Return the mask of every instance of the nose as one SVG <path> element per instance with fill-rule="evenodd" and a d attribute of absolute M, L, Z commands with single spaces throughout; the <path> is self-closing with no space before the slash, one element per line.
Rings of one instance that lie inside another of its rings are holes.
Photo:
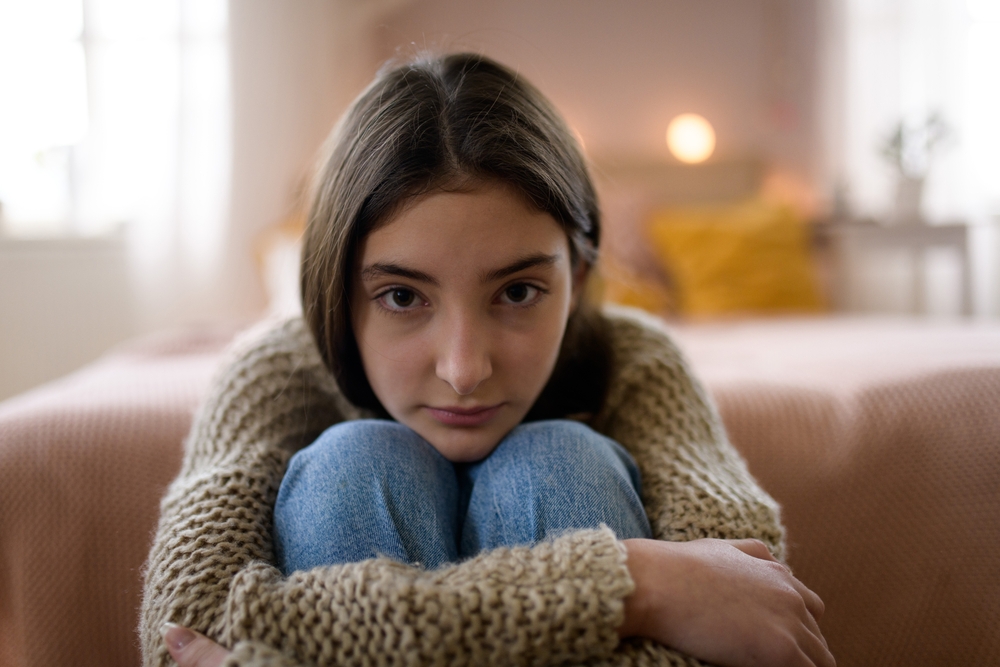
<path fill-rule="evenodd" d="M 472 394 L 480 384 L 492 375 L 492 368 L 488 327 L 483 323 L 476 321 L 476 317 L 463 314 L 458 314 L 448 320 L 440 330 L 437 347 L 436 376 L 450 385 L 458 395 L 464 396 Z"/>

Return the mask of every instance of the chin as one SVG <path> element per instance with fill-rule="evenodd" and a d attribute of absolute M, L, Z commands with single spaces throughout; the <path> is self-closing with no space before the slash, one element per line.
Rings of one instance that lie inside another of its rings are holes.
<path fill-rule="evenodd" d="M 431 438 L 424 437 L 438 452 L 452 463 L 472 463 L 480 461 L 489 456 L 503 438 L 505 434 L 497 434 L 491 431 L 475 429 L 446 429 L 442 434 L 438 428 Z"/>

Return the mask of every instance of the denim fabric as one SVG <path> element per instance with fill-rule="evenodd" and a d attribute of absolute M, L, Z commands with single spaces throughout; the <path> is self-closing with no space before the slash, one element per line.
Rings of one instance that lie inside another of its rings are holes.
<path fill-rule="evenodd" d="M 650 536 L 650 528 L 640 499 L 640 476 L 633 458 L 619 444 L 576 422 L 559 420 L 524 423 L 512 430 L 487 458 L 474 464 L 452 464 L 410 428 L 387 420 L 356 420 L 335 425 L 292 458 L 277 497 L 274 518 L 275 548 L 279 566 L 285 574 L 318 566 L 352 562 L 383 556 L 433 569 L 499 546 L 529 545 L 572 529 L 609 526 L 620 539 Z"/>

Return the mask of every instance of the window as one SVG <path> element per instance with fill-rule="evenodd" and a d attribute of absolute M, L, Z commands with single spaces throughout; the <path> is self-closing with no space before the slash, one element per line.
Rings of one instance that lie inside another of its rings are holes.
<path fill-rule="evenodd" d="M 167 262 L 167 256 L 213 256 L 226 211 L 229 165 L 229 130 L 227 6 L 223 0 L 0 0 L 0 196 L 6 233 L 19 236 L 101 235 L 127 224 L 133 250 L 142 256 L 141 264 Z"/>
<path fill-rule="evenodd" d="M 81 0 L 0 0 L 0 165 L 0 200 L 4 224 L 9 232 L 34 234 L 66 231 L 71 226 L 76 211 L 73 173 L 79 146 L 86 136 L 88 128 L 86 67 L 83 44 L 83 8 Z"/>
<path fill-rule="evenodd" d="M 960 218 L 972 221 L 1000 213 L 1000 81 L 1000 3 L 995 0 L 843 0 L 846 9 L 845 140 L 842 168 L 855 209 L 862 214 L 883 216 L 891 205 L 894 192 L 894 175 L 887 162 L 879 156 L 878 146 L 900 121 L 914 127 L 922 123 L 932 114 L 939 114 L 950 129 L 950 140 L 934 153 L 928 173 L 924 201 L 924 212 L 933 220 Z"/>

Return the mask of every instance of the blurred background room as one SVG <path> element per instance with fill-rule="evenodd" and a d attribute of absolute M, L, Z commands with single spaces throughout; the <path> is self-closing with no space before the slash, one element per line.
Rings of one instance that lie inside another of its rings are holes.
<path fill-rule="evenodd" d="M 1000 0 L 0 0 L 0 667 L 135 666 L 142 575 L 164 490 L 180 467 L 185 433 L 233 334 L 265 316 L 297 312 L 299 243 L 313 164 L 338 117 L 385 62 L 445 51 L 482 51 L 521 72 L 557 105 L 584 147 L 604 212 L 601 269 L 592 287 L 603 299 L 647 310 L 677 339 L 754 477 L 781 504 L 791 567 L 827 603 L 822 629 L 840 665 L 1000 664 L 1000 203 Z"/>
<path fill-rule="evenodd" d="M 605 297 L 684 318 L 807 312 L 995 318 L 1000 314 L 1000 232 L 1000 10 L 995 0 L 808 0 L 602 1 L 300 0 L 283 2 L 202 0 L 1 0 L 0 22 L 0 399 L 62 375 L 135 335 L 196 324 L 249 322 L 269 310 L 295 307 L 295 236 L 312 161 L 340 113 L 387 59 L 407 58 L 422 51 L 471 50 L 484 52 L 519 70 L 555 101 L 583 142 L 600 189 L 606 217 Z M 708 124 L 688 126 L 695 153 L 678 159 L 665 140 L 669 123 L 682 114 L 695 114 Z"/>

